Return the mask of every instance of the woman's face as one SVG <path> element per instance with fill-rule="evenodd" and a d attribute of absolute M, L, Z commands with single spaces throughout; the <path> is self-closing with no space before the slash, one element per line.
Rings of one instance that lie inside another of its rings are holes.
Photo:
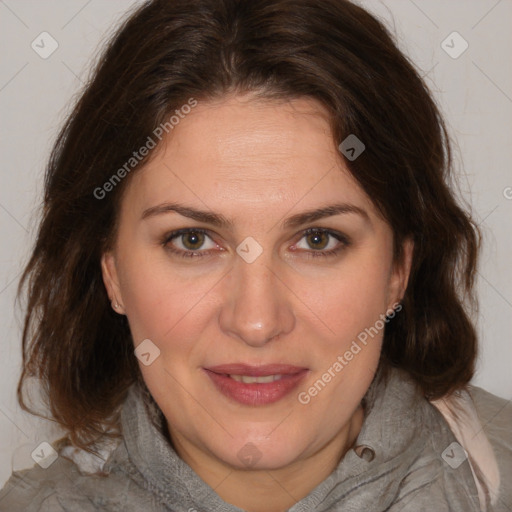
<path fill-rule="evenodd" d="M 318 103 L 305 98 L 284 103 L 268 102 L 237 96 L 215 103 L 199 104 L 175 126 L 152 161 L 131 177 L 123 198 L 116 247 L 103 258 L 104 279 L 111 297 L 121 305 L 118 311 L 127 315 L 135 346 L 141 344 L 140 365 L 146 384 L 167 419 L 173 443 L 186 459 L 203 454 L 230 466 L 276 469 L 310 457 L 345 431 L 360 407 L 360 402 L 370 384 L 378 364 L 385 316 L 404 294 L 411 251 L 406 247 L 405 265 L 394 265 L 392 230 L 348 172 L 330 134 L 327 118 Z"/>

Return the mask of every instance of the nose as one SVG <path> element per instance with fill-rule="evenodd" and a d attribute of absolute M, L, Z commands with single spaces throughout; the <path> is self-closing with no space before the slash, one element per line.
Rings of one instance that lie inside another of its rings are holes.
<path fill-rule="evenodd" d="M 262 256 L 252 263 L 246 263 L 241 257 L 234 265 L 225 283 L 225 294 L 219 320 L 221 330 L 228 335 L 236 338 L 253 347 L 261 347 L 266 345 L 269 341 L 287 334 L 293 330 L 295 323 L 295 318 L 290 300 L 290 291 L 279 277 L 278 272 L 270 267 L 271 262 Z"/>

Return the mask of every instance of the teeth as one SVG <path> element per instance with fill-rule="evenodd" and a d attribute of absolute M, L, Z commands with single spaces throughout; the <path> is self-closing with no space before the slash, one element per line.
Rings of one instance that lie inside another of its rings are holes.
<path fill-rule="evenodd" d="M 230 375 L 230 377 L 238 382 L 249 384 L 256 383 L 269 383 L 278 380 L 282 378 L 282 374 L 274 374 L 276 375 L 261 376 L 255 377 L 257 376 L 234 375 Z"/>

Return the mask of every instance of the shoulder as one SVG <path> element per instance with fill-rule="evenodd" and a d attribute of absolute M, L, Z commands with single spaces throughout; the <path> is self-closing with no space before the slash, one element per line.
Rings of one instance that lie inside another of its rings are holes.
<path fill-rule="evenodd" d="M 496 440 L 505 444 L 512 445 L 512 432 L 511 428 L 512 420 L 512 400 L 508 400 L 495 395 L 479 387 L 474 386 L 470 386 L 468 390 L 474 404 L 483 427 L 486 432 L 494 435 L 501 434 L 496 436 Z"/>
<path fill-rule="evenodd" d="M 508 481 L 509 476 L 512 472 L 512 404 L 510 400 L 506 400 L 475 386 L 468 386 L 467 388 L 442 399 L 433 402 L 443 415 L 458 441 L 463 448 L 469 461 L 478 490 L 481 503 L 489 502 L 493 510 L 507 510 L 512 503 L 512 489 Z"/>
<path fill-rule="evenodd" d="M 14 472 L 0 492 L 0 512 L 19 512 L 24 511 L 28 512 L 51 511 L 59 512 L 65 510 L 59 503 L 59 497 L 71 491 L 73 486 L 72 482 L 76 478 L 77 466 L 67 459 L 60 457 L 45 470 L 37 465 L 30 469 Z"/>
<path fill-rule="evenodd" d="M 505 474 L 512 475 L 512 400 L 507 400 L 478 387 L 473 386 L 469 388 L 468 393 L 471 398 L 482 429 L 493 448 L 499 462 L 505 463 L 508 470 Z"/>
<path fill-rule="evenodd" d="M 512 505 L 512 486 L 509 481 L 512 474 L 512 401 L 497 396 L 473 385 L 468 391 L 474 404 L 482 429 L 492 448 L 497 465 L 498 475 L 498 481 L 497 490 L 491 498 L 496 510 L 509 510 Z M 488 478 L 485 470 L 483 478 Z"/>
<path fill-rule="evenodd" d="M 124 472 L 115 470 L 109 473 L 83 473 L 76 463 L 60 455 L 48 468 L 44 469 L 36 465 L 32 468 L 18 472 L 14 472 L 0 492 L 0 512 L 63 512 L 68 511 L 93 512 L 111 510 L 128 510 L 127 506 L 134 482 Z"/>

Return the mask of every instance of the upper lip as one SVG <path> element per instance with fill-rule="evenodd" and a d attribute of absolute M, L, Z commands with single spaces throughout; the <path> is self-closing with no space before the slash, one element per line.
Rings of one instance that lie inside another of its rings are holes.
<path fill-rule="evenodd" d="M 280 364 L 256 365 L 251 365 L 240 363 L 236 363 L 232 364 L 228 364 L 218 365 L 206 368 L 206 369 L 215 373 L 222 374 L 236 375 L 253 376 L 255 377 L 282 374 L 295 374 L 308 369 L 304 367 L 299 367 L 294 365 Z"/>

